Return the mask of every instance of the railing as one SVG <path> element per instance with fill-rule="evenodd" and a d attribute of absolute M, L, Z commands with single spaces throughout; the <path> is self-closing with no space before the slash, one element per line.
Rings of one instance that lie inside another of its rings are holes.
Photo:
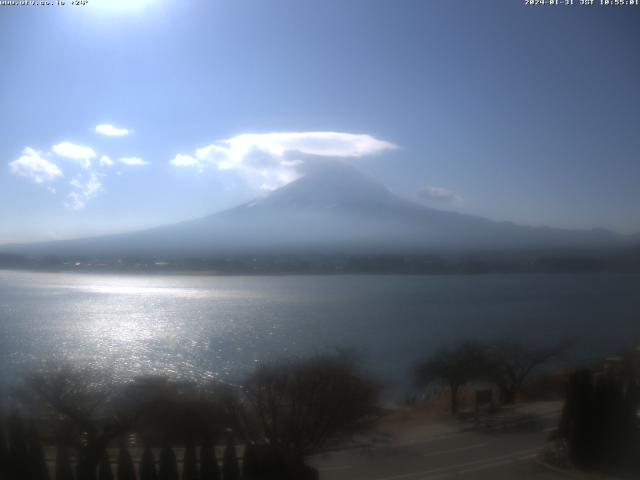
<path fill-rule="evenodd" d="M 166 443 L 160 447 L 134 447 L 125 439 L 99 451 L 89 446 L 77 448 L 61 445 L 43 445 L 34 427 L 23 428 L 21 423 L 15 423 L 9 427 L 6 437 L 0 429 L 0 480 L 272 480 L 311 480 L 319 478 L 315 470 L 300 463 L 295 465 L 288 463 L 271 448 L 264 446 L 248 446 L 236 445 L 230 439 L 225 446 L 215 446 L 209 443 L 197 445 L 192 443 L 176 446 Z"/>

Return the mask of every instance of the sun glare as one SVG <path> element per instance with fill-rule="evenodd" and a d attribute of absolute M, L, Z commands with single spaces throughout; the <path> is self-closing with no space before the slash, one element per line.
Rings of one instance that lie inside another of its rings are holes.
<path fill-rule="evenodd" d="M 122 12 L 129 12 L 143 9 L 156 2 L 156 0 L 89 0 L 91 6 L 102 11 L 106 11 L 115 13 Z"/>

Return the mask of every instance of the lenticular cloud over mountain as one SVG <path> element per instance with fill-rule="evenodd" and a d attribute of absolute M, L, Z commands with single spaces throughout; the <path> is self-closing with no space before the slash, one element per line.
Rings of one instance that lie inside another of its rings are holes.
<path fill-rule="evenodd" d="M 378 154 L 398 147 L 394 143 L 378 139 L 368 134 L 357 134 L 338 132 L 279 132 L 262 134 L 242 134 L 196 149 L 193 154 L 178 153 L 170 162 L 174 167 L 187 167 L 202 171 L 206 169 L 229 170 L 238 170 L 253 178 L 258 178 L 263 189 L 272 190 L 299 178 L 302 166 L 305 162 L 305 157 L 312 156 L 316 158 L 358 158 Z"/>

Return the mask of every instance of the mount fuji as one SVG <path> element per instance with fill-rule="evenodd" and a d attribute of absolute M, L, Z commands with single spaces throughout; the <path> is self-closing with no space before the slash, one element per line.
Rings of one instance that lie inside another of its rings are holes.
<path fill-rule="evenodd" d="M 434 253 L 509 250 L 552 249 L 596 249 L 623 246 L 631 242 L 631 238 L 602 229 L 578 230 L 523 226 L 508 222 L 499 222 L 476 216 L 431 208 L 395 195 L 372 177 L 343 162 L 324 163 L 308 170 L 304 176 L 264 196 L 242 205 L 203 218 L 131 233 L 81 239 L 0 246 L 0 252 L 25 254 L 113 256 L 142 255 L 158 257 L 194 257 L 198 256 L 285 253 Z"/>

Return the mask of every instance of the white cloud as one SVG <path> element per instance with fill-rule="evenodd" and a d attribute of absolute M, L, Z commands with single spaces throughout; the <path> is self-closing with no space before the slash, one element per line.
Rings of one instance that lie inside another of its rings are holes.
<path fill-rule="evenodd" d="M 102 188 L 102 185 L 98 178 L 97 173 L 92 173 L 88 181 L 85 183 L 83 193 L 86 197 L 91 198 L 95 196 Z"/>
<path fill-rule="evenodd" d="M 149 164 L 150 162 L 146 161 L 141 158 L 137 157 L 123 157 L 117 160 L 119 161 L 119 162 L 126 165 L 131 166 L 144 166 Z"/>
<path fill-rule="evenodd" d="M 104 166 L 109 167 L 113 166 L 115 163 L 111 158 L 106 155 L 102 155 L 99 161 L 100 166 Z"/>
<path fill-rule="evenodd" d="M 462 201 L 462 197 L 450 190 L 442 187 L 425 186 L 417 191 L 417 197 L 421 200 L 428 203 L 458 203 Z"/>
<path fill-rule="evenodd" d="M 77 177 L 75 178 L 73 178 L 68 184 L 75 188 L 82 188 L 82 184 L 79 178 Z"/>
<path fill-rule="evenodd" d="M 276 190 L 278 187 L 275 185 L 264 183 L 262 184 L 261 184 L 259 188 L 264 191 L 269 192 Z"/>
<path fill-rule="evenodd" d="M 75 191 L 71 191 L 67 197 L 67 201 L 63 204 L 68 208 L 74 210 L 79 210 L 85 207 L 86 203 L 81 194 Z"/>
<path fill-rule="evenodd" d="M 280 156 L 287 151 L 296 151 L 312 155 L 336 157 L 360 157 L 374 154 L 397 147 L 391 143 L 377 139 L 367 134 L 354 134 L 335 132 L 285 132 L 283 133 L 259 134 L 247 134 L 236 136 L 224 142 L 234 151 L 245 153 L 255 148 L 269 152 L 273 155 Z"/>
<path fill-rule="evenodd" d="M 184 166 L 199 166 L 199 160 L 190 155 L 182 154 L 177 154 L 170 162 L 172 165 L 181 167 Z"/>
<path fill-rule="evenodd" d="M 86 178 L 81 175 L 78 175 L 72 179 L 69 183 L 73 189 L 67 196 L 67 200 L 64 205 L 74 210 L 79 210 L 85 207 L 87 202 L 96 196 L 102 189 L 102 184 L 99 175 L 92 171 Z"/>
<path fill-rule="evenodd" d="M 9 163 L 10 169 L 13 174 L 29 178 L 36 183 L 50 182 L 58 177 L 62 177 L 63 173 L 57 165 L 44 158 L 41 152 L 35 150 L 27 146 L 23 151 L 23 155 L 15 161 Z"/>
<path fill-rule="evenodd" d="M 92 159 L 97 157 L 95 151 L 90 147 L 78 145 L 68 142 L 63 142 L 53 146 L 52 151 L 60 157 L 71 159 L 79 162 L 82 167 L 86 169 L 90 168 Z"/>
<path fill-rule="evenodd" d="M 311 156 L 315 158 L 330 157 L 348 157 L 355 158 L 377 154 L 397 147 L 393 144 L 366 134 L 356 134 L 336 132 L 280 132 L 264 134 L 242 134 L 195 150 L 194 155 L 179 154 L 169 162 L 176 167 L 191 167 L 201 171 L 207 168 L 222 170 L 239 170 L 248 176 L 259 180 L 258 184 L 261 189 L 273 189 L 290 182 L 300 176 L 300 172 L 305 160 Z"/>
<path fill-rule="evenodd" d="M 114 126 L 110 124 L 100 124 L 95 127 L 95 132 L 102 135 L 111 136 L 126 136 L 134 132 L 133 131 L 125 128 L 119 128 Z"/>

